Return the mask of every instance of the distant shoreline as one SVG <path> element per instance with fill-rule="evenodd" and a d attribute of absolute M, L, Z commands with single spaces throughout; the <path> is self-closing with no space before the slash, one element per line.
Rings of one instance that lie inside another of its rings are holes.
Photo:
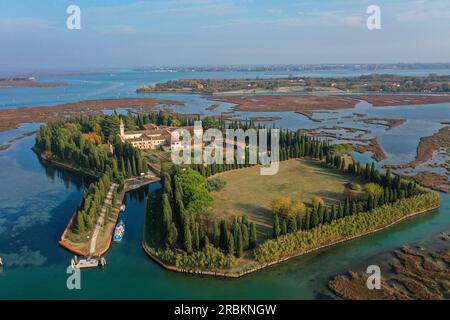
<path fill-rule="evenodd" d="M 121 108 L 129 109 L 153 111 L 157 110 L 160 105 L 177 106 L 181 106 L 185 103 L 175 100 L 151 98 L 119 98 L 117 99 L 107 99 L 85 100 L 54 105 L 55 106 L 37 106 L 0 109 L 0 131 L 4 131 L 16 128 L 23 123 L 29 123 L 40 122 L 45 123 L 56 120 L 63 119 L 70 117 L 84 115 L 98 115 L 104 110 L 113 110 Z"/>
<path fill-rule="evenodd" d="M 36 81 L 29 79 L 0 79 L 0 89 L 19 88 L 38 88 L 59 87 L 68 86 L 68 84 L 63 82 L 50 82 Z"/>

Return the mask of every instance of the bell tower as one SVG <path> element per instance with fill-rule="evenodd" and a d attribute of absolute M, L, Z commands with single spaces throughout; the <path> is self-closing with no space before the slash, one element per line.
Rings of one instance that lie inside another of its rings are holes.
<path fill-rule="evenodd" d="M 123 139 L 125 136 L 125 132 L 124 123 L 122 118 L 120 118 L 120 135 Z"/>

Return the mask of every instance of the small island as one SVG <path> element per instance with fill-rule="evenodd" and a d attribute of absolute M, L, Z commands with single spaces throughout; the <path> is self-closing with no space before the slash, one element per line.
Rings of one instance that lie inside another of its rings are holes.
<path fill-rule="evenodd" d="M 41 88 L 56 87 L 67 86 L 67 84 L 62 82 L 47 82 L 35 81 L 34 77 L 29 78 L 15 77 L 13 78 L 0 78 L 0 89 L 5 88 Z"/>
<path fill-rule="evenodd" d="M 91 177 L 95 180 L 90 184 L 61 237 L 59 244 L 74 253 L 86 257 L 100 257 L 109 249 L 113 230 L 118 220 L 125 192 L 160 180 L 161 188 L 149 193 L 142 245 L 149 257 L 168 270 L 192 273 L 236 278 L 297 256 L 376 232 L 418 214 L 436 209 L 440 204 L 439 195 L 397 175 L 376 169 L 373 163 L 362 165 L 351 157 L 352 146 L 344 144 L 331 144 L 328 140 L 289 130 L 280 130 L 280 170 L 275 176 L 263 176 L 259 174 L 260 163 L 251 165 L 247 145 L 243 162 L 239 162 L 235 152 L 234 163 L 178 165 L 173 164 L 167 154 L 174 145 L 164 138 L 164 131 L 170 132 L 175 127 L 184 127 L 191 130 L 192 118 L 179 118 L 173 114 L 152 111 L 120 116 L 116 114 L 77 117 L 50 122 L 38 130 L 34 149 L 44 162 Z M 205 127 L 221 129 L 234 128 L 264 130 L 262 126 L 247 121 L 230 123 L 214 117 L 203 118 Z M 159 144 L 144 143 L 147 138 Z M 242 143 L 235 143 L 235 151 Z M 160 141 L 151 135 L 161 136 Z"/>

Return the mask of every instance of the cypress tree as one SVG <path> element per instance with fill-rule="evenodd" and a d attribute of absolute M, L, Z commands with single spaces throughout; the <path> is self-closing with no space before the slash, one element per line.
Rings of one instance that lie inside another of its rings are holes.
<path fill-rule="evenodd" d="M 364 176 L 366 180 L 369 180 L 370 176 L 370 168 L 368 163 L 366 163 L 365 167 Z"/>
<path fill-rule="evenodd" d="M 252 222 L 250 223 L 249 240 L 249 247 L 251 248 L 255 248 L 256 246 L 257 238 L 256 227 L 254 222 Z"/>
<path fill-rule="evenodd" d="M 297 214 L 296 219 L 297 217 L 297 230 L 301 230 L 303 227 L 302 215 L 301 214 Z"/>
<path fill-rule="evenodd" d="M 170 229 L 172 221 L 172 210 L 170 204 L 170 203 L 166 194 L 163 194 L 162 198 L 162 202 L 163 222 L 163 229 L 165 230 L 165 234 L 164 239 L 165 237 L 165 243 L 167 244 L 169 243 L 169 239 Z"/>
<path fill-rule="evenodd" d="M 83 211 L 79 211 L 77 214 L 76 225 L 76 230 L 79 235 L 83 234 L 85 230 L 85 224 L 83 216 Z"/>
<path fill-rule="evenodd" d="M 319 225 L 320 223 L 319 218 L 319 214 L 318 209 L 314 209 L 312 213 L 311 225 L 311 229 Z"/>
<path fill-rule="evenodd" d="M 307 230 L 310 229 L 311 221 L 311 216 L 310 211 L 307 207 L 306 209 L 304 225 L 303 229 Z"/>
<path fill-rule="evenodd" d="M 184 247 L 186 251 L 188 254 L 192 253 L 192 237 L 191 232 L 189 226 L 189 224 L 187 224 L 184 229 Z"/>
<path fill-rule="evenodd" d="M 193 239 L 193 243 L 195 250 L 199 250 L 200 248 L 200 239 L 199 228 L 199 224 L 196 222 L 194 225 L 194 230 L 193 235 L 194 233 Z"/>
<path fill-rule="evenodd" d="M 274 215 L 273 233 L 273 237 L 276 238 L 278 238 L 280 236 L 281 232 L 280 223 L 278 215 Z"/>
<path fill-rule="evenodd" d="M 339 203 L 338 210 L 338 216 L 339 218 L 343 218 L 344 216 L 344 209 L 342 203 Z"/>
<path fill-rule="evenodd" d="M 324 223 L 324 209 L 322 203 L 319 203 L 317 210 L 318 218 L 318 224 L 320 224 Z"/>
<path fill-rule="evenodd" d="M 210 245 L 210 243 L 209 238 L 207 234 L 205 234 L 203 238 L 203 247 L 206 248 Z"/>
<path fill-rule="evenodd" d="M 344 216 L 346 216 L 350 215 L 350 202 L 348 197 L 347 196 L 344 206 Z"/>
<path fill-rule="evenodd" d="M 338 218 L 338 216 L 335 204 L 332 204 L 331 211 L 331 219 L 333 220 L 337 220 Z"/>
<path fill-rule="evenodd" d="M 292 215 L 289 219 L 288 227 L 288 231 L 289 233 L 296 232 L 298 227 L 297 224 L 297 220 L 296 216 Z"/>
<path fill-rule="evenodd" d="M 369 195 L 367 202 L 366 211 L 371 211 L 374 207 L 374 200 L 372 195 Z"/>
<path fill-rule="evenodd" d="M 375 166 L 374 162 L 372 162 L 370 172 L 370 181 L 374 182 L 375 180 L 375 174 L 376 176 L 375 170 Z"/>
<path fill-rule="evenodd" d="M 175 223 L 172 222 L 169 228 L 168 241 L 167 243 L 170 248 L 173 248 L 175 245 L 177 240 L 178 234 L 177 227 L 176 229 Z"/>
<path fill-rule="evenodd" d="M 132 175 L 136 176 L 138 175 L 136 165 L 136 161 L 134 155 L 131 160 L 132 171 Z"/>
<path fill-rule="evenodd" d="M 248 217 L 245 213 L 242 217 L 242 224 L 244 224 L 248 226 Z"/>
<path fill-rule="evenodd" d="M 352 202 L 352 206 L 351 213 L 352 215 L 358 213 L 358 211 L 357 206 L 355 201 Z"/>
<path fill-rule="evenodd" d="M 227 236 L 228 240 L 227 249 L 227 253 L 230 255 L 234 255 L 235 253 L 235 249 L 234 244 L 235 244 L 233 235 L 230 233 L 229 232 Z"/>
<path fill-rule="evenodd" d="M 227 222 L 224 220 L 222 220 L 220 226 L 220 247 L 225 250 L 227 248 L 228 244 L 228 229 Z"/>
<path fill-rule="evenodd" d="M 184 215 L 184 205 L 181 194 L 179 189 L 177 188 L 175 192 L 175 209 L 177 220 L 179 224 L 179 225 L 183 225 Z"/>
<path fill-rule="evenodd" d="M 130 162 L 129 158 L 128 160 L 127 158 L 127 167 L 126 171 L 127 177 L 131 177 L 133 173 L 132 172 L 132 168 Z"/>
<path fill-rule="evenodd" d="M 282 222 L 282 234 L 287 234 L 287 232 L 288 232 L 286 219 L 283 219 Z"/>
<path fill-rule="evenodd" d="M 239 222 L 238 217 L 235 217 L 233 225 L 233 235 L 236 243 L 235 244 L 235 248 L 237 249 L 238 234 L 241 233 L 241 230 Z"/>
<path fill-rule="evenodd" d="M 331 207 L 329 210 L 325 209 L 325 215 L 324 222 L 327 223 L 331 223 L 332 219 L 331 211 Z"/>
<path fill-rule="evenodd" d="M 247 250 L 249 247 L 249 232 L 248 228 L 246 224 L 242 224 L 241 227 L 242 238 L 243 242 L 243 246 L 244 250 Z"/>
<path fill-rule="evenodd" d="M 216 219 L 215 221 L 214 219 L 213 224 L 213 235 L 212 240 L 215 247 L 220 247 L 220 230 L 219 226 Z"/>
<path fill-rule="evenodd" d="M 244 249 L 244 247 L 242 233 L 240 232 L 237 233 L 236 248 L 236 253 L 237 257 L 242 257 Z"/>

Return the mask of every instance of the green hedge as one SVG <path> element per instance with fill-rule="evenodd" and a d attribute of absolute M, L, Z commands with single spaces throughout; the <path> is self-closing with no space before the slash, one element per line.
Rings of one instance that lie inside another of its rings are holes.
<path fill-rule="evenodd" d="M 203 250 L 195 252 L 189 255 L 185 252 L 176 255 L 176 264 L 177 268 L 188 270 L 193 270 L 191 269 L 200 270 L 227 269 L 231 267 L 235 264 L 235 257 L 231 255 L 226 255 L 220 250 L 216 248 L 211 245 L 207 245 Z"/>
<path fill-rule="evenodd" d="M 333 243 L 343 239 L 360 235 L 386 226 L 412 213 L 421 211 L 438 206 L 440 202 L 439 194 L 433 192 L 426 193 L 399 200 L 395 203 L 378 207 L 371 211 L 345 217 L 334 221 L 330 224 L 324 224 L 310 230 L 304 230 L 289 234 L 284 235 L 276 239 L 266 241 L 255 250 L 254 256 L 257 261 L 263 263 L 270 263 L 293 255 L 297 255 L 318 247 Z"/>

